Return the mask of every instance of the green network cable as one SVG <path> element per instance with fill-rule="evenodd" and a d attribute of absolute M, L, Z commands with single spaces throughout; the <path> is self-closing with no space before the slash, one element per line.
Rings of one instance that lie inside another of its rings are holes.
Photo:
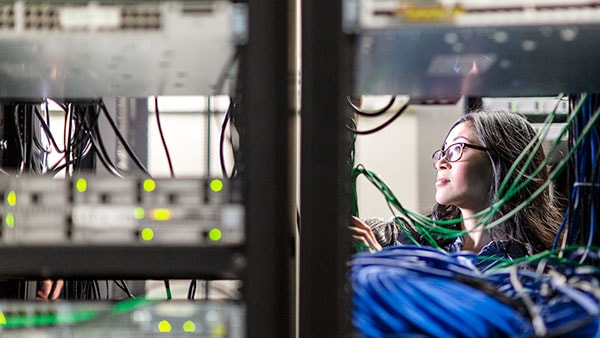
<path fill-rule="evenodd" d="M 514 210 L 484 227 L 483 229 L 488 229 L 504 221 L 526 206 L 536 197 L 544 191 L 558 176 L 566 166 L 571 158 L 572 158 L 581 145 L 582 141 L 594 126 L 600 117 L 600 109 L 598 109 L 584 128 L 574 145 L 569 152 L 559 163 L 554 170 L 552 170 L 547 181 L 538 189 L 526 200 L 517 206 Z"/>
<path fill-rule="evenodd" d="M 471 217 L 479 219 L 477 226 L 483 229 L 489 229 L 503 222 L 528 205 L 531 201 L 545 190 L 562 172 L 580 146 L 582 141 L 600 116 L 600 110 L 596 112 L 584 129 L 569 152 L 550 173 L 548 180 L 525 201 L 520 204 L 508 214 L 501 217 L 492 222 L 490 221 L 496 213 L 512 196 L 531 182 L 534 178 L 547 164 L 548 158 L 526 178 L 524 173 L 531 164 L 534 154 L 542 145 L 549 127 L 554 120 L 556 115 L 557 105 L 546 119 L 536 138 L 534 138 L 517 159 L 502 182 L 496 198 L 491 206 Z M 401 215 L 415 227 L 429 243 L 437 247 L 434 236 L 445 238 L 454 238 L 467 234 L 469 230 L 460 230 L 450 229 L 444 226 L 460 223 L 464 220 L 460 218 L 449 220 L 434 220 L 417 212 L 404 208 L 392 191 L 381 177 L 359 164 L 352 169 L 353 189 L 353 214 L 358 217 L 358 201 L 356 183 L 358 177 L 362 175 L 382 193 L 388 206 L 396 218 Z M 576 115 L 580 114 L 585 95 L 568 119 L 558 136 L 549 149 L 550 153 L 554 152 L 559 145 L 562 138 L 570 128 Z M 401 224 L 401 230 L 406 234 L 411 234 Z M 530 154 L 526 160 L 527 152 L 532 149 Z M 354 155 L 349 162 L 353 165 Z M 409 236 L 410 240 L 416 243 L 413 237 Z M 516 170 L 518 174 L 512 177 Z M 520 166 L 524 159 L 524 163 Z"/>
<path fill-rule="evenodd" d="M 27 327 L 52 326 L 72 325 L 93 320 L 106 313 L 104 310 L 88 310 L 79 310 L 72 313 L 58 313 L 36 314 L 32 316 L 22 315 L 7 315 L 0 310 L 0 331 L 4 328 L 11 329 Z M 135 299 L 127 299 L 114 304 L 108 313 L 113 314 L 119 314 L 129 312 L 157 301 L 144 298 L 137 298 Z"/>
<path fill-rule="evenodd" d="M 559 248 L 552 250 L 548 250 L 535 254 L 514 259 L 515 260 L 505 259 L 501 259 L 502 263 L 495 266 L 485 272 L 488 273 L 514 265 L 518 265 L 522 264 L 531 265 L 536 263 L 547 262 L 570 264 L 574 264 L 579 266 L 590 267 L 588 265 L 564 258 L 560 254 L 576 251 L 576 250 L 588 248 L 586 245 L 571 245 L 564 248 Z M 498 257 L 490 257 L 478 256 L 478 258 L 483 259 L 498 260 Z M 600 250 L 600 247 L 591 247 L 592 250 Z"/>

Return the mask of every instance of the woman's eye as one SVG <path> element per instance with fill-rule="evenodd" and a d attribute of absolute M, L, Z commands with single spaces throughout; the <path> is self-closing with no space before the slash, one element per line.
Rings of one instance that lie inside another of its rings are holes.
<path fill-rule="evenodd" d="M 460 152 L 460 146 L 454 146 L 450 149 L 449 154 L 451 159 L 455 159 Z"/>

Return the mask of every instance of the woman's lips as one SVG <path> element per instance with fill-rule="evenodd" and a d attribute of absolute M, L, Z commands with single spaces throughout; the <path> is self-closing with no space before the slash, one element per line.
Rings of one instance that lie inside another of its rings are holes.
<path fill-rule="evenodd" d="M 441 178 L 437 178 L 436 183 L 436 187 L 441 186 L 451 181 L 443 177 L 439 177 Z"/>

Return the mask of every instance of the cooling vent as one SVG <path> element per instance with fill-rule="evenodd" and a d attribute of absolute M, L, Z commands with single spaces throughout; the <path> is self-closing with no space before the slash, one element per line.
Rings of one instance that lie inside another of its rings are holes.
<path fill-rule="evenodd" d="M 0 8 L 0 29 L 14 29 L 15 25 L 15 20 L 14 7 L 11 5 L 5 5 L 1 7 Z"/>
<path fill-rule="evenodd" d="M 161 27 L 161 13 L 158 7 L 144 7 L 132 6 L 130 7 L 124 7 L 121 12 L 121 30 L 159 30 Z"/>
<path fill-rule="evenodd" d="M 88 30 L 95 24 L 94 30 L 108 30 L 112 31 L 119 30 L 135 31 L 142 30 L 161 30 L 162 17 L 160 8 L 156 5 L 99 5 L 93 9 L 81 4 L 74 5 L 73 3 L 67 5 L 33 4 L 29 3 L 25 5 L 24 16 L 24 30 L 56 30 L 61 31 Z M 14 13 L 12 9 L 2 12 L 2 27 L 8 27 L 11 22 L 14 28 Z M 103 13 L 106 13 L 106 19 L 102 18 Z"/>
<path fill-rule="evenodd" d="M 24 18 L 24 28 L 27 30 L 53 30 L 59 28 L 59 19 L 57 11 L 52 6 L 46 5 L 29 5 L 25 7 Z"/>

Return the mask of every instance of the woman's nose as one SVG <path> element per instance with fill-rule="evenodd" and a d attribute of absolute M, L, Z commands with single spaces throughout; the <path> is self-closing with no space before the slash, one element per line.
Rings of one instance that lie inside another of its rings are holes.
<path fill-rule="evenodd" d="M 442 156 L 437 162 L 435 165 L 435 167 L 437 170 L 448 169 L 450 164 L 449 163 L 446 159 L 446 156 Z"/>

